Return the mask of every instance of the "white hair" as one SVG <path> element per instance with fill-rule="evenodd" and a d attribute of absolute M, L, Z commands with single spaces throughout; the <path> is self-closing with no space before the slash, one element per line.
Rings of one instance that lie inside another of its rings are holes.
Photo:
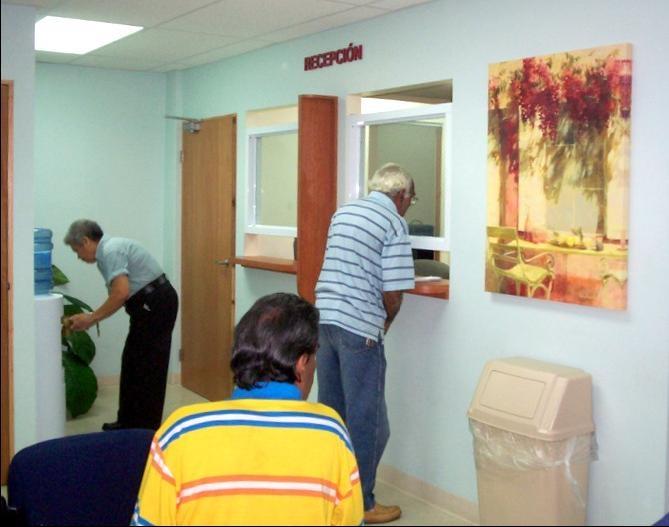
<path fill-rule="evenodd" d="M 86 237 L 93 241 L 98 241 L 103 237 L 103 232 L 99 224 L 92 220 L 86 219 L 81 219 L 73 222 L 70 226 L 64 239 L 64 243 L 73 247 L 82 245 L 85 237 Z"/>
<path fill-rule="evenodd" d="M 378 191 L 388 195 L 392 196 L 401 191 L 409 192 L 412 184 L 412 178 L 402 167 L 395 163 L 386 163 L 373 173 L 369 181 L 369 191 Z"/>

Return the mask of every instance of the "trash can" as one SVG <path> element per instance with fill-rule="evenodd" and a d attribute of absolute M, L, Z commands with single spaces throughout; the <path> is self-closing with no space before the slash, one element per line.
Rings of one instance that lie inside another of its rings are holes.
<path fill-rule="evenodd" d="M 590 375 L 582 370 L 520 357 L 488 361 L 484 369 L 468 412 L 470 428 L 473 435 L 481 525 L 584 525 L 586 520 L 589 462 L 596 459 L 596 446 L 592 416 L 592 385 Z"/>

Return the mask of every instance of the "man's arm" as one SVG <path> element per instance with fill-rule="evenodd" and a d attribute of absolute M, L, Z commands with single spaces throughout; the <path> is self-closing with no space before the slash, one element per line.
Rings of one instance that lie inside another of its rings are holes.
<path fill-rule="evenodd" d="M 124 305 L 129 296 L 130 290 L 128 276 L 124 274 L 113 279 L 109 295 L 105 302 L 99 307 L 91 313 L 84 313 L 71 316 L 68 320 L 69 328 L 73 331 L 82 331 L 87 329 L 102 320 L 109 317 Z"/>
<path fill-rule="evenodd" d="M 403 300 L 403 291 L 390 291 L 383 293 L 383 301 L 386 312 L 386 320 L 384 326 L 384 333 L 388 332 L 389 328 L 399 311 Z"/>
<path fill-rule="evenodd" d="M 362 525 L 364 522 L 364 506 L 359 471 L 356 460 L 352 452 L 348 451 L 343 445 L 340 445 L 340 450 L 339 459 L 335 461 L 339 462 L 339 480 L 337 486 L 337 494 L 341 497 L 336 504 L 330 525 Z"/>
<path fill-rule="evenodd" d="M 158 445 L 158 441 L 161 434 L 158 432 L 153 440 L 139 490 L 135 509 L 131 519 L 130 525 L 177 525 L 177 493 L 173 473 L 169 466 L 164 454 Z M 195 518 L 202 518 L 202 513 Z"/>

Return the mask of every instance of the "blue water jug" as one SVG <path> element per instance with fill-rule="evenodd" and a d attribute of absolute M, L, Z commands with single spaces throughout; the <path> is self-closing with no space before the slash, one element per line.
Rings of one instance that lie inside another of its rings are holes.
<path fill-rule="evenodd" d="M 53 247 L 52 238 L 52 230 L 45 228 L 34 228 L 34 291 L 36 295 L 49 294 L 53 286 L 52 265 L 52 251 Z"/>

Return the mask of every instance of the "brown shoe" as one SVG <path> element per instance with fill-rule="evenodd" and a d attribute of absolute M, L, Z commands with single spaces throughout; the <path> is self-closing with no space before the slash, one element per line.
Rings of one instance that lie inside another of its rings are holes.
<path fill-rule="evenodd" d="M 382 505 L 377 502 L 373 508 L 364 512 L 364 522 L 367 524 L 373 524 L 386 523 L 398 519 L 401 515 L 401 511 L 400 507 L 395 505 L 387 506 Z"/>

